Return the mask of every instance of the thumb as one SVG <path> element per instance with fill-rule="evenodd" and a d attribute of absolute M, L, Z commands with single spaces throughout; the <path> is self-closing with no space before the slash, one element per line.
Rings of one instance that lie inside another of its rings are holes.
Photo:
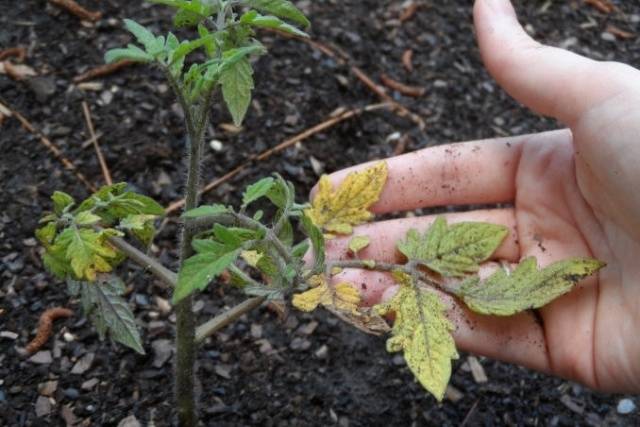
<path fill-rule="evenodd" d="M 518 22 L 514 9 L 509 0 L 476 0 L 474 8 L 474 19 L 482 58 L 488 70 L 501 86 L 513 97 L 538 113 L 554 117 L 570 127 L 585 113 L 593 107 L 629 89 L 629 73 L 635 75 L 638 80 L 635 70 L 621 64 L 594 61 L 562 49 L 542 45 L 531 38 Z"/>

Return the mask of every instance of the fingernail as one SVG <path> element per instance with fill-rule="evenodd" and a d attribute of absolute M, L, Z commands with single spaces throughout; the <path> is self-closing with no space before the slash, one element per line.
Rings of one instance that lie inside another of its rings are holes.
<path fill-rule="evenodd" d="M 483 0 L 489 7 L 494 13 L 513 16 L 515 13 L 512 5 L 510 0 Z"/>

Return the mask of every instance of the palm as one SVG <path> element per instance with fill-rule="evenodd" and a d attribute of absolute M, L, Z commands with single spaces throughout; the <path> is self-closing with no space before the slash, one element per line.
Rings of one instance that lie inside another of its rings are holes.
<path fill-rule="evenodd" d="M 487 68 L 507 92 L 537 112 L 558 118 L 573 130 L 436 147 L 387 160 L 390 175 L 380 199 L 373 209 L 381 213 L 449 205 L 512 203 L 512 208 L 470 211 L 448 215 L 449 221 L 483 221 L 503 224 L 513 230 L 494 256 L 513 263 L 527 256 L 535 256 L 541 266 L 570 257 L 595 257 L 608 263 L 599 274 L 580 283 L 576 289 L 534 313 L 528 312 L 505 318 L 472 314 L 449 296 L 450 315 L 456 326 L 454 336 L 460 348 L 569 378 L 603 390 L 640 391 L 640 338 L 637 333 L 640 323 L 640 195 L 635 188 L 640 181 L 640 143 L 640 71 L 616 63 L 598 63 L 560 49 L 545 47 L 532 40 L 522 29 L 508 0 L 477 0 L 474 12 L 480 49 Z M 380 222 L 363 226 L 355 232 L 374 237 L 361 257 L 396 263 L 402 259 L 394 245 L 411 228 L 426 229 L 434 218 L 427 216 Z M 366 303 L 376 303 L 395 292 L 394 282 L 387 274 L 348 269 L 335 278 L 360 285 Z M 333 258 L 347 257 L 347 239 L 337 239 L 328 243 L 328 255 Z M 350 169 L 332 175 L 335 184 L 344 178 Z"/>

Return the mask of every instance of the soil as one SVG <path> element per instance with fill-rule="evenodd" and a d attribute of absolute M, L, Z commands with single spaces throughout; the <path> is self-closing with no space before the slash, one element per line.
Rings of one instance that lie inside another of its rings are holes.
<path fill-rule="evenodd" d="M 514 366 L 480 358 L 489 381 L 475 382 L 465 355 L 455 364 L 451 384 L 459 391 L 439 404 L 415 383 L 402 358 L 385 353 L 384 339 L 367 336 L 320 312 L 309 315 L 293 313 L 283 325 L 270 310 L 261 307 L 209 341 L 198 353 L 200 408 L 204 426 L 314 426 L 585 425 L 640 425 L 638 409 L 627 415 L 618 414 L 617 405 L 624 396 L 596 393 L 579 385 Z M 144 425 L 167 426 L 173 421 L 170 355 L 166 353 L 172 339 L 173 314 L 163 312 L 156 297 L 169 299 L 170 291 L 132 265 L 122 271 L 129 288 L 128 299 L 142 328 L 146 357 L 100 339 L 81 313 L 78 301 L 69 301 L 64 286 L 43 271 L 33 233 L 54 189 L 64 189 L 78 198 L 87 197 L 87 189 L 14 119 L 7 118 L 0 128 L 0 331 L 17 333 L 0 335 L 0 425 L 136 425 L 130 415 Z M 447 142 L 542 131 L 559 126 L 553 121 L 533 114 L 510 99 L 484 71 L 474 39 L 470 1 L 419 1 L 419 9 L 409 20 L 399 22 L 402 0 L 299 1 L 312 18 L 314 39 L 343 48 L 364 71 L 377 80 L 383 72 L 401 82 L 425 87 L 425 95 L 416 99 L 389 92 L 399 102 L 424 118 L 428 126 L 422 133 L 413 122 L 388 111 L 372 112 L 346 121 L 252 167 L 204 197 L 204 202 L 238 203 L 239 188 L 275 171 L 295 183 L 302 200 L 322 172 L 393 155 L 398 135 L 408 135 L 406 151 Z M 100 85 L 83 89 L 72 83 L 73 77 L 101 63 L 104 51 L 130 41 L 120 21 L 128 16 L 159 31 L 169 27 L 170 16 L 165 8 L 120 0 L 82 0 L 82 5 L 105 14 L 97 24 L 88 24 L 42 0 L 25 2 L 0 0 L 0 47 L 27 46 L 26 62 L 39 76 L 19 83 L 0 73 L 0 102 L 25 115 L 96 185 L 104 183 L 94 151 L 82 146 L 89 138 L 82 114 L 81 101 L 90 104 L 101 146 L 115 181 L 124 181 L 165 204 L 178 199 L 184 176 L 181 116 L 167 86 L 157 71 L 137 65 L 93 81 Z M 323 120 L 338 107 L 352 108 L 380 102 L 347 68 L 305 43 L 261 34 L 271 53 L 256 62 L 257 91 L 242 133 L 233 133 L 218 125 L 230 122 L 228 115 L 217 107 L 207 139 L 220 141 L 207 146 L 203 180 L 215 179 L 253 155 Z M 640 3 L 614 0 L 617 10 L 606 15 L 580 1 L 536 2 L 521 0 L 515 2 L 521 19 L 539 40 L 603 60 L 617 60 L 640 66 Z M 75 317 L 55 321 L 54 334 L 37 363 L 27 360 L 19 351 L 32 337 L 41 311 L 58 305 L 74 309 Z M 196 308 L 201 322 L 241 300 L 240 294 L 212 285 Z M 176 267 L 175 223 L 172 219 L 156 239 L 156 256 Z M 414 51 L 412 72 L 405 71 L 400 59 L 407 48 Z M 632 33 L 630 39 L 617 37 L 605 31 L 609 24 Z M 77 363 L 82 374 L 71 373 Z M 638 406 L 640 399 L 628 396 Z"/>

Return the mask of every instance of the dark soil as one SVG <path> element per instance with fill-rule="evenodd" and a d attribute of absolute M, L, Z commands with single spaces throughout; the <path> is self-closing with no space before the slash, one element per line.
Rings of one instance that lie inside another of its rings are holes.
<path fill-rule="evenodd" d="M 264 308 L 254 312 L 208 342 L 198 354 L 201 412 L 204 425 L 318 426 L 499 425 L 640 425 L 638 411 L 620 416 L 615 409 L 622 396 L 595 393 L 578 385 L 503 363 L 480 359 L 489 380 L 476 384 L 463 357 L 456 363 L 452 383 L 461 393 L 457 402 L 447 399 L 440 405 L 415 382 L 401 358 L 386 353 L 383 339 L 367 336 L 319 312 L 312 315 L 292 314 L 283 326 L 272 312 Z M 43 272 L 33 234 L 42 213 L 50 208 L 49 194 L 61 188 L 80 198 L 87 196 L 86 188 L 13 118 L 0 126 L 0 331 L 17 333 L 17 337 L 0 335 L 0 425 L 66 425 L 76 420 L 85 425 L 115 425 L 132 414 L 143 424 L 170 425 L 172 419 L 172 363 L 158 356 L 172 339 L 174 316 L 162 313 L 155 297 L 169 298 L 169 291 L 133 266 L 123 272 L 131 291 L 128 296 L 142 329 L 148 356 L 139 356 L 123 347 L 100 341 L 92 326 L 82 317 L 78 301 L 69 301 L 64 285 Z M 410 135 L 407 151 L 446 142 L 542 131 L 558 126 L 552 121 L 532 114 L 505 95 L 483 69 L 473 35 L 470 1 L 423 1 L 416 15 L 401 25 L 397 19 L 403 0 L 328 1 L 302 2 L 313 19 L 313 38 L 341 47 L 374 79 L 384 72 L 397 80 L 426 87 L 426 95 L 418 99 L 392 95 L 427 121 L 426 132 L 417 131 L 415 124 L 390 112 L 370 113 L 343 123 L 265 161 L 205 196 L 205 201 L 237 202 L 240 187 L 274 171 L 295 183 L 303 199 L 322 170 L 330 172 L 359 162 L 391 156 L 395 147 L 391 134 Z M 101 63 L 104 51 L 129 41 L 120 21 L 129 16 L 158 30 L 168 27 L 169 15 L 164 8 L 120 0 L 82 0 L 89 9 L 103 11 L 104 19 L 91 26 L 41 0 L 25 2 L 0 0 L 0 47 L 28 46 L 27 64 L 38 72 L 39 78 L 18 83 L 0 74 L 0 101 L 28 117 L 93 183 L 102 184 L 102 177 L 93 148 L 81 148 L 89 138 L 82 115 L 81 100 L 90 104 L 102 147 L 115 180 L 125 181 L 166 204 L 178 198 L 183 180 L 181 118 L 165 82 L 156 71 L 135 66 L 96 80 L 103 88 L 85 91 L 72 84 L 72 77 Z M 245 159 L 325 119 L 335 108 L 365 106 L 380 101 L 343 66 L 305 44 L 264 34 L 262 39 L 272 52 L 257 62 L 258 90 L 243 132 L 234 135 L 215 125 L 207 137 L 223 142 L 220 152 L 207 148 L 203 179 L 217 178 Z M 619 10 L 607 16 L 577 0 L 545 3 L 519 0 L 516 4 L 521 17 L 538 39 L 599 59 L 618 60 L 640 66 L 640 4 L 636 1 L 616 1 Z M 75 310 L 75 318 L 55 322 L 55 334 L 43 350 L 50 350 L 51 360 L 40 364 L 29 361 L 17 350 L 31 340 L 40 312 L 52 306 L 66 306 Z M 239 294 L 213 285 L 203 297 L 198 314 L 202 321 L 241 300 Z M 171 221 L 157 238 L 157 257 L 175 265 L 175 222 Z M 401 65 L 401 55 L 408 47 L 414 50 L 414 72 L 409 74 Z M 609 24 L 634 33 L 630 39 L 615 38 L 604 32 Z M 83 375 L 69 373 L 78 360 L 94 358 Z M 214 124 L 231 121 L 226 113 L 214 109 Z M 49 401 L 41 384 L 57 380 Z"/>

